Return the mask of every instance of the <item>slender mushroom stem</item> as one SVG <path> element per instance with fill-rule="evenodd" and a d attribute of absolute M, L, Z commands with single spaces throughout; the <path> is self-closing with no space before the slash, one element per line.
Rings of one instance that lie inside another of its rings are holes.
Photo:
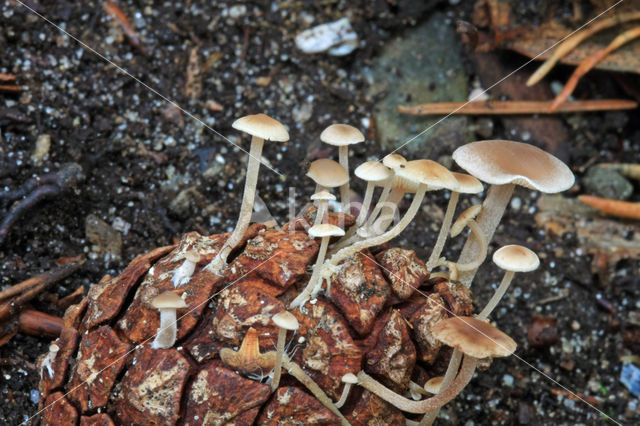
<path fill-rule="evenodd" d="M 512 271 L 506 271 L 500 284 L 498 288 L 487 304 L 483 309 L 477 316 L 477 318 L 483 320 L 487 318 L 495 308 L 509 287 L 514 276 L 516 272 Z"/>
<path fill-rule="evenodd" d="M 406 228 L 416 215 L 426 192 L 427 186 L 421 183 L 419 188 L 412 201 L 410 206 L 401 220 L 392 228 L 388 231 L 382 234 L 356 243 L 348 247 L 343 248 L 331 257 L 327 263 L 327 271 L 332 272 L 333 267 L 337 266 L 339 262 L 360 251 L 366 248 L 382 244 L 397 236 L 400 232 Z"/>
<path fill-rule="evenodd" d="M 374 182 L 368 182 L 367 185 L 364 198 L 357 218 L 353 226 L 348 229 L 344 237 L 343 237 L 331 248 L 334 250 L 338 250 L 351 244 L 353 239 L 352 238 L 356 232 L 359 227 L 363 224 L 366 218 L 366 215 L 371 203 L 375 186 Z"/>
<path fill-rule="evenodd" d="M 349 184 L 348 182 L 340 186 L 341 207 L 341 211 L 345 213 L 350 214 L 350 195 Z M 348 173 L 349 169 L 348 162 L 348 145 L 339 146 L 339 163 Z"/>
<path fill-rule="evenodd" d="M 476 253 L 477 257 L 469 262 L 465 264 L 455 263 L 457 270 L 464 273 L 465 272 L 475 270 L 483 263 L 487 255 L 488 247 L 488 243 L 482 231 L 476 221 L 471 220 L 466 224 L 471 230 L 470 238 L 472 238 L 476 241 L 478 246 L 478 250 Z"/>
<path fill-rule="evenodd" d="M 292 309 L 301 306 L 314 294 L 318 292 L 321 284 L 322 283 L 320 270 L 325 258 L 330 236 L 322 237 L 319 252 L 314 266 L 312 275 L 304 290 L 290 303 L 289 308 Z"/>
<path fill-rule="evenodd" d="M 365 230 L 369 228 L 374 222 L 380 212 L 380 211 L 387 201 L 391 191 L 393 182 L 393 177 L 390 177 L 387 181 L 379 198 L 371 214 L 365 224 L 360 227 Z"/>
<path fill-rule="evenodd" d="M 316 214 L 315 220 L 313 226 L 318 225 L 324 222 L 324 218 L 326 215 L 328 211 L 328 200 L 319 200 L 319 204 L 317 209 Z"/>
<path fill-rule="evenodd" d="M 349 395 L 352 384 L 350 383 L 345 383 L 340 399 L 335 404 L 336 408 L 341 408 L 345 403 Z"/>
<path fill-rule="evenodd" d="M 252 136 L 243 199 L 239 216 L 238 221 L 234 230 L 216 256 L 206 268 L 219 275 L 221 270 L 226 266 L 226 262 L 229 255 L 242 240 L 250 223 L 254 202 L 260 165 L 260 161 L 264 139 L 256 136 Z"/>
<path fill-rule="evenodd" d="M 371 225 L 368 229 L 368 233 L 374 235 L 379 235 L 385 232 L 386 230 L 393 221 L 395 214 L 399 207 L 400 202 L 406 193 L 403 189 L 397 188 L 393 188 L 386 201 L 382 206 L 379 216 Z"/>
<path fill-rule="evenodd" d="M 282 363 L 286 338 L 287 330 L 280 327 L 278 333 L 277 346 L 276 357 L 274 367 L 274 374 L 271 386 L 271 390 L 273 391 L 277 389 L 279 385 L 281 376 Z"/>
<path fill-rule="evenodd" d="M 426 266 L 430 272 L 435 266 L 441 254 L 446 241 L 447 237 L 453 218 L 458 201 L 460 192 L 452 191 L 445 215 L 441 227 L 437 240 Z"/>
<path fill-rule="evenodd" d="M 177 309 L 166 308 L 160 308 L 160 326 L 157 331 L 157 334 L 152 344 L 153 349 L 167 349 L 172 347 L 176 340 L 177 332 L 176 315 Z"/>
<path fill-rule="evenodd" d="M 290 360 L 288 356 L 284 353 L 283 358 L 283 365 L 291 375 L 304 385 L 315 397 L 333 413 L 338 416 L 341 420 L 342 425 L 351 425 L 328 396 L 304 371 L 300 366 Z"/>
<path fill-rule="evenodd" d="M 487 244 L 490 242 L 497 227 L 502 217 L 513 192 L 515 185 L 512 183 L 500 185 L 493 185 L 489 188 L 486 199 L 484 200 L 482 210 L 477 218 L 477 222 L 485 238 Z M 482 249 L 482 244 L 472 236 L 469 236 L 458 259 L 459 264 L 467 263 L 478 258 L 478 254 Z M 460 281 L 469 288 L 478 268 L 474 268 L 461 274 Z"/>
<path fill-rule="evenodd" d="M 360 371 L 357 376 L 359 380 L 358 384 L 403 411 L 418 414 L 436 410 L 456 397 L 464 388 L 469 382 L 473 376 L 478 359 L 467 355 L 464 359 L 462 366 L 458 375 L 451 385 L 442 389 L 440 393 L 424 400 L 416 401 L 406 398 L 394 392 L 377 381 L 363 371 Z"/>
<path fill-rule="evenodd" d="M 462 358 L 462 352 L 454 348 L 449 364 L 440 387 L 439 394 L 443 389 L 447 389 L 452 383 L 456 376 L 460 362 Z M 440 410 L 440 408 L 433 410 L 426 413 L 420 422 L 420 426 L 431 426 L 435 420 Z"/>

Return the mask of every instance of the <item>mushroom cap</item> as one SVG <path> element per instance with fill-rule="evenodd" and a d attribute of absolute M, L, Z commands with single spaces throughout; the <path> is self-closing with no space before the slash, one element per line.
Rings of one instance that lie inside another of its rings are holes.
<path fill-rule="evenodd" d="M 392 169 L 394 169 L 398 167 L 407 163 L 407 161 L 402 155 L 393 153 L 385 156 L 382 161 L 383 161 L 383 165 Z"/>
<path fill-rule="evenodd" d="M 194 250 L 189 250 L 191 251 L 187 251 L 184 255 L 184 258 L 189 261 L 193 263 L 197 263 L 199 262 L 201 258 L 199 254 Z"/>
<path fill-rule="evenodd" d="M 573 185 L 575 178 L 572 172 L 564 163 L 554 156 L 532 145 L 523 143 L 504 140 L 487 140 L 470 143 L 460 147 L 454 151 L 453 158 L 458 165 L 474 176 L 483 181 L 492 184 L 505 184 L 512 183 L 547 193 L 554 193 L 564 191 Z"/>
<path fill-rule="evenodd" d="M 343 383 L 353 384 L 357 384 L 358 383 L 358 379 L 357 376 L 352 373 L 347 373 L 341 379 Z"/>
<path fill-rule="evenodd" d="M 311 200 L 322 200 L 333 201 L 337 199 L 334 195 L 327 191 L 320 191 L 310 196 Z"/>
<path fill-rule="evenodd" d="M 379 182 L 387 180 L 393 173 L 384 165 L 376 161 L 368 161 L 358 166 L 355 170 L 355 175 L 359 178 L 369 182 Z"/>
<path fill-rule="evenodd" d="M 170 291 L 165 291 L 152 299 L 151 304 L 154 308 L 159 309 L 173 309 L 186 308 L 187 306 L 184 300 L 179 296 L 175 293 Z"/>
<path fill-rule="evenodd" d="M 289 135 L 287 130 L 281 123 L 265 114 L 259 113 L 261 114 L 249 115 L 238 119 L 233 122 L 232 127 L 236 129 L 265 140 L 280 142 L 285 142 L 289 140 Z"/>
<path fill-rule="evenodd" d="M 321 133 L 320 137 L 321 141 L 334 146 L 344 146 L 363 142 L 365 139 L 364 135 L 356 128 L 350 125 L 344 124 L 333 124 L 328 127 Z"/>
<path fill-rule="evenodd" d="M 422 159 L 418 160 L 409 161 L 395 169 L 396 176 L 418 184 L 425 184 L 431 189 L 440 189 L 445 188 L 455 190 L 458 186 L 457 180 L 449 170 L 435 161 Z"/>
<path fill-rule="evenodd" d="M 484 188 L 481 182 L 476 178 L 468 174 L 455 172 L 451 172 L 457 180 L 458 186 L 457 192 L 471 194 L 476 194 L 483 191 Z"/>
<path fill-rule="evenodd" d="M 433 377 L 427 381 L 424 385 L 424 389 L 428 392 L 432 394 L 436 394 L 439 393 L 444 377 L 442 376 L 436 376 L 438 377 Z"/>
<path fill-rule="evenodd" d="M 472 317 L 462 316 L 456 316 L 444 320 L 435 325 L 432 329 L 434 336 L 440 341 L 459 350 L 465 354 L 476 358 L 499 357 L 511 355 L 515 350 L 517 346 L 516 342 L 507 335 L 487 322 Z"/>
<path fill-rule="evenodd" d="M 450 229 L 450 233 L 451 237 L 457 236 L 467 225 L 470 221 L 474 219 L 479 214 L 482 209 L 482 204 L 477 204 L 472 206 L 471 206 L 461 213 L 456 220 L 452 225 Z"/>
<path fill-rule="evenodd" d="M 343 236 L 345 235 L 345 231 L 341 228 L 335 225 L 329 224 L 319 224 L 311 227 L 308 231 L 308 235 L 312 238 L 324 237 Z"/>
<path fill-rule="evenodd" d="M 538 256 L 531 250 L 526 247 L 518 245 L 507 245 L 495 251 L 492 258 L 494 263 L 502 269 L 505 270 L 517 272 L 527 272 L 532 271 L 538 268 L 540 262 Z"/>
<path fill-rule="evenodd" d="M 59 351 L 60 349 L 58 345 L 54 343 L 51 343 L 49 347 L 49 352 L 55 353 Z"/>
<path fill-rule="evenodd" d="M 282 311 L 272 316 L 272 321 L 280 328 L 293 331 L 299 329 L 299 323 L 297 319 L 294 315 L 287 311 Z"/>
<path fill-rule="evenodd" d="M 348 172 L 337 162 L 333 160 L 324 158 L 325 159 L 319 159 L 312 162 L 306 175 L 307 176 L 312 179 L 318 184 L 322 186 L 331 188 L 343 185 L 349 182 Z"/>

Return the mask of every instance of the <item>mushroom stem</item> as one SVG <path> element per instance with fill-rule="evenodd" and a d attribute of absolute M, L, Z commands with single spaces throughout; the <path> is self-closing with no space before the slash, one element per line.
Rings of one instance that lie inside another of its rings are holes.
<path fill-rule="evenodd" d="M 157 330 L 157 334 L 152 344 L 153 349 L 167 349 L 172 347 L 176 341 L 177 331 L 176 309 L 166 309 L 160 308 L 160 326 Z"/>
<path fill-rule="evenodd" d="M 319 252 L 314 266 L 312 275 L 304 290 L 290 303 L 289 308 L 292 309 L 301 306 L 313 295 L 319 291 L 322 280 L 320 270 L 324 261 L 330 237 L 322 237 Z"/>
<path fill-rule="evenodd" d="M 372 200 L 375 187 L 375 183 L 371 182 L 368 182 L 365 192 L 364 198 L 358 215 L 356 219 L 354 230 L 361 226 L 364 222 L 366 218 Z"/>
<path fill-rule="evenodd" d="M 341 420 L 342 425 L 351 425 L 328 396 L 304 371 L 300 366 L 290 360 L 288 356 L 284 353 L 283 358 L 283 364 L 289 373 L 291 375 L 304 385 L 315 397 L 333 413 L 338 416 Z"/>
<path fill-rule="evenodd" d="M 361 227 L 365 230 L 369 228 L 374 222 L 380 212 L 380 211 L 387 201 L 390 194 L 391 188 L 392 190 L 393 177 L 390 177 L 385 184 L 378 200 L 371 214 L 368 219 Z"/>
<path fill-rule="evenodd" d="M 509 287 L 515 274 L 515 271 L 506 271 L 501 282 L 501 283 L 496 291 L 485 307 L 483 309 L 477 316 L 477 318 L 483 320 L 487 318 L 495 308 Z"/>
<path fill-rule="evenodd" d="M 350 214 L 350 198 L 349 183 L 347 182 L 340 187 L 341 207 L 341 211 L 345 213 Z M 342 167 L 349 173 L 348 158 L 348 145 L 339 146 L 339 162 Z"/>
<path fill-rule="evenodd" d="M 237 224 L 232 234 L 228 237 L 220 251 L 206 268 L 219 275 L 221 270 L 226 266 L 227 259 L 232 250 L 241 242 L 248 228 L 252 214 L 260 165 L 260 161 L 264 139 L 256 136 L 252 136 L 243 199 Z"/>
<path fill-rule="evenodd" d="M 314 222 L 313 226 L 323 223 L 324 219 L 325 216 L 328 210 L 328 200 L 319 200 L 319 204 L 316 213 L 315 221 Z"/>
<path fill-rule="evenodd" d="M 489 189 L 486 198 L 483 203 L 482 210 L 477 218 L 477 222 L 485 238 L 486 244 L 490 242 L 497 227 L 502 217 L 513 192 L 515 184 L 510 183 L 501 185 L 492 185 Z M 481 244 L 470 236 L 467 240 L 459 257 L 458 262 L 463 264 L 478 258 L 478 252 L 482 250 Z M 477 267 L 461 274 L 460 281 L 469 288 L 477 270 Z"/>
<path fill-rule="evenodd" d="M 455 378 L 462 358 L 462 352 L 454 348 L 448 367 L 445 374 L 441 385 L 438 394 L 444 389 L 447 389 L 451 384 Z M 427 412 L 422 419 L 419 426 L 431 426 L 435 420 L 440 410 L 440 408 Z"/>
<path fill-rule="evenodd" d="M 379 235 L 385 232 L 388 227 L 393 221 L 395 214 L 399 207 L 400 202 L 406 193 L 404 190 L 397 188 L 393 188 L 386 202 L 382 206 L 379 216 L 371 225 L 367 231 L 373 235 Z"/>
<path fill-rule="evenodd" d="M 488 243 L 478 224 L 473 219 L 466 224 L 471 230 L 470 238 L 477 242 L 478 247 L 478 251 L 476 251 L 476 258 L 465 264 L 455 263 L 456 267 L 459 272 L 475 271 L 484 261 L 487 255 Z"/>
<path fill-rule="evenodd" d="M 437 240 L 426 266 L 430 272 L 436 265 L 442 252 L 453 218 L 458 201 L 460 192 L 452 191 L 451 195 Z"/>
<path fill-rule="evenodd" d="M 377 381 L 363 371 L 360 371 L 357 376 L 359 380 L 358 384 L 403 411 L 417 414 L 435 410 L 446 404 L 457 396 L 469 382 L 473 376 L 478 359 L 470 356 L 465 356 L 460 372 L 451 385 L 445 388 L 438 394 L 424 400 L 418 401 L 414 401 L 404 397 L 394 392 Z"/>
<path fill-rule="evenodd" d="M 340 399 L 335 404 L 336 408 L 341 408 L 345 403 L 348 397 L 352 384 L 350 383 L 345 383 Z"/>
<path fill-rule="evenodd" d="M 287 328 L 278 328 L 278 342 L 276 348 L 276 362 L 273 368 L 273 380 L 271 383 L 271 392 L 275 391 L 280 383 L 280 377 L 282 374 L 282 356 L 284 353 L 284 345 L 287 338 Z"/>
<path fill-rule="evenodd" d="M 395 237 L 408 226 L 417 213 L 426 192 L 427 186 L 421 183 L 419 188 L 412 201 L 410 206 L 401 220 L 392 228 L 388 231 L 384 233 L 356 243 L 339 251 L 330 258 L 327 264 L 329 271 L 333 267 L 337 266 L 339 262 L 360 251 L 367 248 L 385 243 Z"/>

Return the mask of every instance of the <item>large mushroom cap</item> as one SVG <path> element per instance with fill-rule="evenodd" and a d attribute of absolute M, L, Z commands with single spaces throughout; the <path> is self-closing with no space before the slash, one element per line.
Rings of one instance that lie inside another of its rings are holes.
<path fill-rule="evenodd" d="M 152 306 L 157 309 L 175 309 L 186 308 L 187 306 L 184 300 L 179 296 L 175 293 L 170 291 L 165 291 L 154 298 L 151 302 Z"/>
<path fill-rule="evenodd" d="M 465 354 L 476 358 L 499 357 L 511 355 L 515 351 L 517 344 L 507 335 L 487 322 L 471 317 L 461 316 L 457 316 L 441 321 L 432 328 L 433 335 L 442 342 L 459 350 Z"/>
<path fill-rule="evenodd" d="M 381 182 L 387 180 L 391 175 L 391 171 L 387 167 L 380 163 L 376 161 L 368 161 L 358 166 L 355 170 L 355 175 L 361 179 L 371 182 Z"/>
<path fill-rule="evenodd" d="M 493 262 L 502 269 L 505 270 L 517 272 L 528 272 L 537 269 L 539 265 L 539 258 L 534 252 L 524 246 L 516 245 L 507 245 L 494 252 L 493 257 Z"/>
<path fill-rule="evenodd" d="M 407 163 L 407 161 L 402 155 L 393 153 L 386 155 L 383 159 L 383 165 L 392 169 L 394 169 L 398 167 Z"/>
<path fill-rule="evenodd" d="M 573 174 L 565 164 L 554 156 L 532 145 L 523 143 L 504 140 L 488 140 L 469 143 L 455 150 L 452 157 L 458 165 L 474 176 L 483 181 L 492 184 L 505 184 L 512 183 L 547 193 L 554 193 L 564 191 L 572 186 L 575 179 Z"/>
<path fill-rule="evenodd" d="M 260 113 L 261 114 L 250 115 L 237 119 L 231 126 L 236 129 L 265 140 L 280 142 L 285 142 L 289 140 L 289 135 L 285 127 L 278 121 L 264 114 Z"/>
<path fill-rule="evenodd" d="M 341 236 L 345 236 L 345 231 L 341 228 L 335 225 L 329 224 L 319 224 L 311 227 L 308 231 L 308 235 L 312 238 Z"/>
<path fill-rule="evenodd" d="M 334 146 L 342 146 L 360 143 L 365 140 L 364 135 L 355 127 L 345 124 L 333 124 L 328 127 L 321 133 L 320 137 L 321 141 Z"/>
<path fill-rule="evenodd" d="M 347 171 L 337 162 L 330 159 L 319 159 L 312 162 L 306 175 L 312 179 L 318 184 L 322 186 L 331 188 L 341 186 L 349 181 L 349 177 Z"/>
<path fill-rule="evenodd" d="M 431 160 L 414 160 L 395 168 L 396 176 L 413 182 L 427 185 L 431 189 L 440 189 L 444 188 L 456 190 L 458 184 L 456 178 L 448 169 L 436 162 Z"/>
<path fill-rule="evenodd" d="M 294 315 L 287 311 L 282 311 L 272 316 L 272 321 L 280 328 L 286 329 L 291 331 L 299 329 L 299 323 L 297 319 Z"/>

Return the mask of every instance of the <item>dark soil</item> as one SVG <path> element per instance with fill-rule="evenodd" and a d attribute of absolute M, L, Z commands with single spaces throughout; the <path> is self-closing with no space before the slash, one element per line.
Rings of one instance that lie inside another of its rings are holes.
<path fill-rule="evenodd" d="M 58 170 L 72 162 L 82 165 L 85 179 L 32 208 L 16 222 L 0 251 L 3 288 L 54 267 L 57 259 L 85 253 L 88 260 L 82 269 L 52 288 L 50 292 L 63 297 L 82 285 L 86 289 L 106 274 L 118 274 L 133 257 L 154 247 L 170 243 L 184 232 L 217 233 L 232 229 L 239 212 L 246 154 L 68 37 L 15 1 L 2 3 L 0 73 L 14 73 L 25 90 L 18 94 L 0 93 L 0 189 L 16 190 L 30 178 Z M 363 128 L 363 119 L 370 118 L 373 100 L 365 98 L 366 83 L 361 72 L 387 38 L 410 27 L 430 14 L 430 2 L 380 1 L 291 2 L 278 8 L 267 2 L 230 3 L 194 1 L 178 2 L 121 1 L 120 6 L 144 41 L 142 50 L 128 43 L 121 30 L 104 11 L 100 2 L 42 2 L 31 0 L 25 3 L 247 150 L 249 143 L 230 127 L 233 120 L 246 114 L 264 112 L 278 119 L 290 129 L 290 143 L 266 146 L 263 155 L 281 175 L 262 167 L 258 193 L 281 224 L 288 216 L 287 196 L 294 187 L 298 209 L 314 189 L 304 174 L 310 160 L 327 154 L 318 143 L 318 135 L 329 123 L 346 122 Z M 591 269 L 591 257 L 582 251 L 574 235 L 559 239 L 538 230 L 533 219 L 538 194 L 518 189 L 515 195 L 521 204 L 509 209 L 489 252 L 506 243 L 525 243 L 543 258 L 539 271 L 518 277 L 507 298 L 494 314 L 495 323 L 519 343 L 518 356 L 495 360 L 489 370 L 479 373 L 462 395 L 442 411 L 451 424 L 595 424 L 604 421 L 601 413 L 583 403 L 557 394 L 563 386 L 579 394 L 597 398 L 597 409 L 623 423 L 639 423 L 638 402 L 619 382 L 623 349 L 620 328 L 631 312 L 640 310 L 639 260 L 622 260 L 611 270 L 612 282 L 604 287 Z M 640 121 L 637 111 L 564 117 L 571 136 L 565 143 L 580 186 L 585 164 L 595 161 L 640 163 Z M 18 424 L 36 413 L 38 373 L 33 367 L 37 356 L 46 351 L 49 340 L 18 334 L 0 350 L 0 358 L 16 360 L 13 366 L 0 364 L 0 424 Z M 292 38 L 304 28 L 348 16 L 363 45 L 349 56 L 306 55 L 297 50 Z M 446 200 L 439 194 L 429 195 L 424 212 L 396 243 L 416 250 L 424 260 L 428 256 Z M 122 250 L 119 257 L 106 255 L 88 239 L 85 224 L 91 214 L 121 230 Z M 548 348 L 534 349 L 528 343 L 527 332 L 534 314 L 556 317 L 560 342 Z M 607 73 L 593 72 L 580 84 L 576 97 L 625 97 L 624 92 Z M 487 301 L 501 275 L 498 269 L 488 265 L 481 269 L 474 287 L 477 304 Z M 200 60 L 202 91 L 194 100 L 185 94 L 189 53 L 197 46 Z M 384 155 L 372 141 L 353 150 L 352 165 Z M 49 155 L 37 166 L 31 158 L 38 136 L 51 135 Z M 439 6 L 453 18 L 469 18 L 470 6 Z M 62 316 L 45 295 L 33 303 L 34 308 Z M 542 305 L 534 303 L 566 289 L 569 297 Z M 613 305 L 614 314 L 604 310 L 595 298 L 598 294 Z M 564 82 L 570 70 L 561 67 L 552 77 Z M 493 137 L 510 137 L 498 121 Z M 222 110 L 213 112 L 204 106 L 207 101 L 217 101 Z M 7 216 L 13 204 L 2 201 L 0 214 Z M 446 249 L 453 254 L 461 248 L 459 240 Z M 308 104 L 314 105 L 310 115 L 300 108 Z M 473 60 L 469 58 L 469 70 L 473 79 Z M 358 181 L 355 189 L 361 194 L 364 189 Z M 640 200 L 637 184 L 633 200 Z"/>

